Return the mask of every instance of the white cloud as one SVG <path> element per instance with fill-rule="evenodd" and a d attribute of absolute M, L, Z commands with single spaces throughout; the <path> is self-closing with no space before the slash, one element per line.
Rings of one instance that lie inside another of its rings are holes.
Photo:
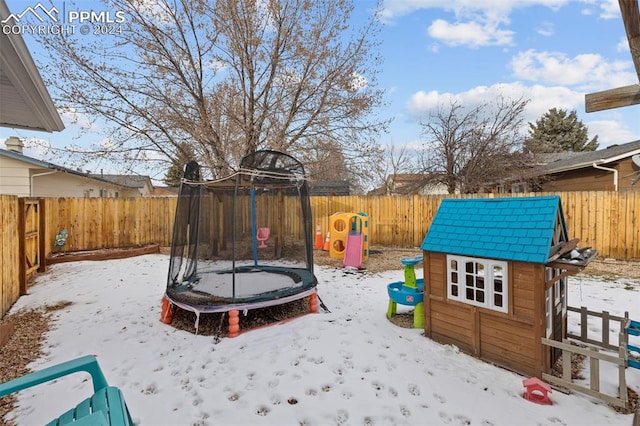
<path fill-rule="evenodd" d="M 603 19 L 616 19 L 620 18 L 620 8 L 618 0 L 599 0 L 598 2 L 601 12 L 599 16 Z"/>
<path fill-rule="evenodd" d="M 165 0 L 134 0 L 130 2 L 134 8 L 148 19 L 154 20 L 158 23 L 165 23 L 173 21 L 172 15 L 175 13 L 169 8 L 171 7 Z"/>
<path fill-rule="evenodd" d="M 569 2 L 569 0 L 511 0 L 507 1 L 503 0 L 385 0 L 383 4 L 382 19 L 388 22 L 396 18 L 411 14 L 413 12 L 424 9 L 440 9 L 453 12 L 458 18 L 467 17 L 479 13 L 483 15 L 489 16 L 493 14 L 498 14 L 502 16 L 508 16 L 512 10 L 538 5 L 550 8 L 555 10 Z M 610 2 L 614 0 L 606 0 Z"/>
<path fill-rule="evenodd" d="M 613 120 L 604 120 L 582 121 L 588 129 L 589 139 L 598 134 L 599 149 L 605 148 L 610 145 L 624 143 L 637 139 L 637 136 L 619 121 Z"/>
<path fill-rule="evenodd" d="M 581 14 L 585 16 L 590 16 L 596 13 L 594 11 L 592 8 L 584 8 L 581 10 Z"/>
<path fill-rule="evenodd" d="M 349 89 L 353 91 L 357 91 L 368 86 L 369 83 L 367 78 L 361 74 L 354 72 L 351 76 L 351 80 Z"/>
<path fill-rule="evenodd" d="M 521 52 L 514 56 L 509 65 L 512 69 L 513 74 L 516 78 L 540 83 L 566 85 L 573 86 L 584 91 L 600 90 L 627 85 L 634 83 L 636 78 L 631 66 L 631 61 L 618 61 L 608 62 L 601 56 L 597 54 L 581 54 L 571 58 L 562 53 L 556 52 L 542 52 L 531 49 L 525 52 Z"/>
<path fill-rule="evenodd" d="M 622 36 L 624 37 L 621 37 L 619 42 L 616 46 L 616 50 L 619 52 L 629 52 L 630 50 L 629 42 L 627 36 Z"/>
<path fill-rule="evenodd" d="M 84 130 L 94 131 L 99 129 L 99 127 L 94 120 L 90 119 L 86 114 L 79 112 L 76 108 L 70 107 L 65 108 L 60 108 L 58 112 L 63 120 L 67 125 L 70 124 L 79 127 Z"/>
<path fill-rule="evenodd" d="M 454 15 L 452 19 L 439 18 L 434 20 L 428 28 L 429 36 L 447 45 L 454 46 L 464 45 L 474 48 L 493 45 L 512 45 L 515 32 L 506 28 L 510 23 L 510 15 L 513 10 L 532 6 L 541 5 L 555 10 L 565 4 L 569 0 L 453 0 L 386 0 L 381 15 L 384 22 L 391 23 L 394 19 L 421 9 L 439 9 Z M 553 28 L 547 24 L 538 29 L 540 33 L 547 36 L 551 35 Z"/>
<path fill-rule="evenodd" d="M 434 91 L 427 92 L 419 91 L 413 94 L 405 106 L 409 115 L 417 122 L 425 118 L 428 113 L 441 105 L 448 105 L 452 100 L 466 107 L 473 107 L 485 102 L 495 99 L 499 96 L 503 96 L 508 99 L 516 99 L 521 98 L 531 100 L 525 109 L 523 117 L 525 123 L 536 121 L 551 108 L 562 108 L 568 110 L 574 109 L 579 111 L 584 109 L 584 94 L 573 91 L 565 87 L 547 87 L 539 85 L 527 86 L 520 83 L 501 83 L 490 86 L 479 86 L 457 94 Z"/>
<path fill-rule="evenodd" d="M 552 23 L 548 22 L 544 22 L 536 29 L 537 33 L 543 36 L 548 37 L 552 36 L 554 34 L 555 30 L 555 29 Z"/>
<path fill-rule="evenodd" d="M 537 85 L 527 86 L 519 82 L 495 84 L 491 86 L 478 86 L 465 92 L 455 93 L 432 91 L 419 91 L 414 93 L 406 104 L 406 110 L 409 118 L 415 123 L 419 123 L 427 118 L 428 113 L 435 110 L 441 106 L 445 107 L 453 101 L 465 107 L 471 108 L 494 99 L 500 95 L 513 100 L 523 97 L 530 100 L 523 113 L 523 132 L 528 132 L 528 122 L 534 123 L 551 108 L 560 108 L 568 111 L 575 110 L 579 118 L 588 128 L 589 139 L 597 135 L 601 149 L 613 144 L 624 143 L 638 139 L 637 129 L 628 128 L 628 119 L 622 111 L 616 110 L 611 110 L 588 114 L 584 112 L 584 93 L 572 90 L 566 87 Z"/>
<path fill-rule="evenodd" d="M 488 45 L 507 45 L 512 44 L 514 32 L 498 28 L 498 22 L 488 22 L 484 23 L 471 21 L 451 23 L 441 19 L 436 19 L 429 27 L 427 31 L 431 37 L 452 46 L 464 45 L 475 48 Z"/>

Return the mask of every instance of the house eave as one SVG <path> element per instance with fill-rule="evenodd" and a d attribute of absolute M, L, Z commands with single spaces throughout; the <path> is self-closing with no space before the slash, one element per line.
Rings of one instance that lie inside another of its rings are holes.
<path fill-rule="evenodd" d="M 620 155 L 593 160 L 583 162 L 567 166 L 557 168 L 553 169 L 548 169 L 544 172 L 551 174 L 585 168 L 592 168 L 594 163 L 599 164 L 597 165 L 612 163 L 632 156 L 640 153 L 640 149 L 635 149 L 637 150 L 630 151 Z"/>
<path fill-rule="evenodd" d="M 100 177 L 70 169 L 51 163 L 39 160 L 8 150 L 0 149 L 0 156 L 20 161 L 43 170 L 51 170 L 93 180 L 105 184 L 115 187 L 131 189 L 138 189 L 138 187 L 115 183 L 108 180 L 100 178 Z"/>
<path fill-rule="evenodd" d="M 29 51 L 20 34 L 5 34 L 3 30 L 0 35 L 0 94 L 3 100 L 0 104 L 0 125 L 6 127 L 51 132 L 64 130 L 64 125 Z M 9 16 L 10 12 L 4 0 L 0 0 L 0 16 L 5 17 Z"/>

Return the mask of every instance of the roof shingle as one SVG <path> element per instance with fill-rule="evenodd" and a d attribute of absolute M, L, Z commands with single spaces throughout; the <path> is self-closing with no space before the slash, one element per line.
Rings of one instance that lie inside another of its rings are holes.
<path fill-rule="evenodd" d="M 469 256 L 536 263 L 544 264 L 548 261 L 555 224 L 559 213 L 562 218 L 562 208 L 559 196 L 547 196 L 543 197 L 468 199 L 443 199 L 421 246 L 422 250 Z"/>

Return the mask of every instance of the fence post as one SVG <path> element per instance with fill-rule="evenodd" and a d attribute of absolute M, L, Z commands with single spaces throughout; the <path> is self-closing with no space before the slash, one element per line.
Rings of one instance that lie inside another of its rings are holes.
<path fill-rule="evenodd" d="M 599 359 L 594 357 L 589 356 L 590 372 L 590 389 L 596 391 L 600 391 L 599 386 L 600 382 L 599 375 Z M 599 352 L 597 348 L 593 347 L 590 349 L 595 352 Z"/>
<path fill-rule="evenodd" d="M 603 345 L 601 346 L 608 347 L 609 345 L 609 320 L 610 320 L 608 311 L 603 311 L 602 314 L 602 341 Z"/>
<path fill-rule="evenodd" d="M 626 383 L 626 370 L 628 353 L 627 350 L 627 338 L 626 327 L 625 331 L 620 333 L 618 340 L 619 342 L 619 358 L 624 361 L 618 366 L 619 380 L 619 396 L 624 404 L 624 409 L 628 408 L 628 393 Z M 626 312 L 625 315 L 629 315 Z"/>
<path fill-rule="evenodd" d="M 587 308 L 583 306 L 582 306 L 580 311 L 581 317 L 581 341 L 582 341 L 586 342 L 588 338 L 588 315 Z"/>
<path fill-rule="evenodd" d="M 19 287 L 19 295 L 22 296 L 27 294 L 26 263 L 25 259 L 26 255 L 26 250 L 25 245 L 26 241 L 25 228 L 25 200 L 22 198 L 18 198 L 18 210 L 17 214 L 18 222 L 18 243 Z"/>
<path fill-rule="evenodd" d="M 47 246 L 46 235 L 46 218 L 45 201 L 43 198 L 39 198 L 38 202 L 39 220 L 39 249 L 39 265 L 38 272 L 42 273 L 46 271 L 46 250 Z"/>

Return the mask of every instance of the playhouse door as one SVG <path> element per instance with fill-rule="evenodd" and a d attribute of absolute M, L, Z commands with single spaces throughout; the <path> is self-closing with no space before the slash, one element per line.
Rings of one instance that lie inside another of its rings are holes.
<path fill-rule="evenodd" d="M 547 333 L 548 338 L 562 343 L 565 336 L 565 302 L 566 298 L 565 289 L 565 278 L 554 282 L 551 287 L 547 289 L 546 299 Z M 560 357 L 563 350 L 556 348 L 549 348 L 551 352 L 550 360 L 552 366 Z M 551 272 L 555 275 L 561 273 L 557 269 Z"/>

